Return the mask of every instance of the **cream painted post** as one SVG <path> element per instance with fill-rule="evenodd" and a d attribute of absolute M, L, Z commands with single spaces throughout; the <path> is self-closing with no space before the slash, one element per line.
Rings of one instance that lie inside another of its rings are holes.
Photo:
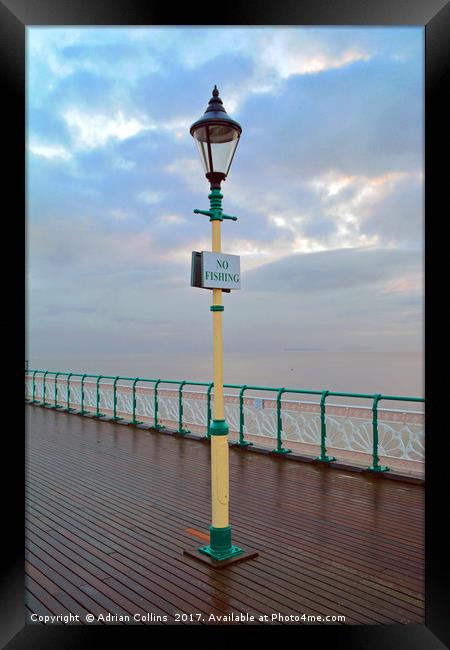
<path fill-rule="evenodd" d="M 228 435 L 212 435 L 211 440 L 211 480 L 212 502 L 212 527 L 217 528 L 223 528 L 229 525 L 228 505 L 229 501 L 229 460 Z M 213 323 L 213 354 L 214 376 L 214 420 L 224 420 L 223 373 L 222 311 L 215 309 L 212 313 Z M 212 227 L 212 251 L 221 253 L 221 220 L 215 219 L 211 221 Z M 213 289 L 213 306 L 222 306 L 222 289 Z"/>

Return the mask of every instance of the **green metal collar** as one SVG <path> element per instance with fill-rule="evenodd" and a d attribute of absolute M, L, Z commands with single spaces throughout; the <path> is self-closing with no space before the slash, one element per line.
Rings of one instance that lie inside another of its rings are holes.
<path fill-rule="evenodd" d="M 210 217 L 210 221 L 218 220 L 221 221 L 227 219 L 237 221 L 237 217 L 224 214 L 222 210 L 222 200 L 223 196 L 219 189 L 212 189 L 210 194 L 207 196 L 210 200 L 210 210 L 202 210 L 194 209 L 194 214 L 202 214 Z"/>

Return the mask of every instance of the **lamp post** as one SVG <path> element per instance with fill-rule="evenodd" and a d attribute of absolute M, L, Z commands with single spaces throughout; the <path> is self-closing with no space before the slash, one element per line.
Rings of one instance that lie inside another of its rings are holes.
<path fill-rule="evenodd" d="M 213 303 L 210 309 L 212 313 L 213 330 L 214 398 L 213 418 L 210 423 L 212 523 L 210 527 L 210 544 L 197 550 L 215 564 L 228 564 L 234 561 L 255 557 L 257 553 L 250 553 L 232 544 L 232 531 L 229 522 L 229 455 L 228 438 L 229 428 L 225 418 L 223 388 L 222 321 L 222 288 L 212 288 Z M 227 177 L 242 130 L 240 124 L 229 117 L 224 108 L 218 89 L 214 86 L 211 99 L 203 116 L 191 126 L 190 131 L 196 142 L 204 168 L 206 177 L 210 184 L 210 209 L 206 211 L 194 209 L 194 213 L 208 216 L 212 226 L 212 253 L 221 253 L 221 224 L 224 219 L 238 220 L 222 212 L 222 201 L 221 184 Z"/>

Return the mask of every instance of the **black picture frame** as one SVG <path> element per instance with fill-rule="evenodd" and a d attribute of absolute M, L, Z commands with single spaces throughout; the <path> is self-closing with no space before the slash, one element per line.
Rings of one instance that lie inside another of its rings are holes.
<path fill-rule="evenodd" d="M 446 509 L 443 499 L 448 471 L 448 433 L 441 422 L 445 388 L 438 380 L 436 368 L 449 362 L 442 361 L 443 347 L 432 349 L 431 340 L 446 344 L 446 318 L 436 284 L 444 274 L 438 262 L 446 259 L 445 242 L 438 229 L 447 218 L 448 154 L 448 76 L 450 40 L 450 4 L 444 0 L 293 0 L 283 2 L 268 0 L 258 6 L 249 2 L 221 3 L 214 13 L 211 4 L 194 3 L 175 6 L 141 0 L 97 0 L 91 3 L 80 0 L 0 0 L 0 64 L 3 70 L 2 106 L 6 109 L 3 125 L 5 170 L 3 180 L 3 205 L 11 206 L 3 212 L 6 224 L 14 225 L 16 249 L 13 274 L 4 272 L 3 319 L 3 339 L 12 356 L 2 374 L 4 403 L 3 422 L 3 496 L 2 573 L 0 597 L 0 643 L 9 649 L 79 648 L 99 643 L 94 627 L 25 626 L 24 599 L 24 472 L 25 440 L 22 432 L 23 394 L 22 372 L 25 313 L 20 271 L 25 267 L 24 243 L 25 239 L 24 215 L 26 206 L 25 166 L 25 27 L 40 25 L 308 25 L 420 25 L 425 27 L 425 110 L 426 310 L 425 314 L 427 440 L 426 481 L 426 623 L 422 626 L 304 626 L 295 628 L 296 642 L 302 644 L 307 633 L 311 641 L 331 641 L 335 648 L 432 650 L 445 647 L 449 642 L 447 577 L 450 573 L 445 529 Z M 247 641 L 262 629 L 265 636 L 281 631 L 263 627 L 239 629 L 222 627 L 199 632 L 217 634 L 225 643 L 232 632 Z M 11 236 L 4 231 L 4 250 L 11 247 Z M 104 644 L 104 634 L 112 629 L 103 628 L 99 642 Z"/>

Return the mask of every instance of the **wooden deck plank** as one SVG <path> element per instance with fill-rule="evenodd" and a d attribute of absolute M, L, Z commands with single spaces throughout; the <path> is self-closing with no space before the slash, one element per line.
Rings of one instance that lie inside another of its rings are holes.
<path fill-rule="evenodd" d="M 171 625 L 173 611 L 201 612 L 206 623 L 210 613 L 248 612 L 254 614 L 345 614 L 347 623 L 424 623 L 423 564 L 423 487 L 270 456 L 250 454 L 238 449 L 230 449 L 230 512 L 235 542 L 261 549 L 259 558 L 220 570 L 196 562 L 181 555 L 184 548 L 202 543 L 186 531 L 190 528 L 207 534 L 210 516 L 210 464 L 208 443 L 27 406 L 27 501 L 29 610 L 90 612 L 111 611 L 117 613 L 167 613 Z"/>
<path fill-rule="evenodd" d="M 374 498 L 370 493 L 374 488 L 380 492 L 380 497 L 387 486 L 369 482 L 364 486 L 354 484 L 357 489 L 353 499 L 346 486 L 345 490 L 335 489 L 332 499 L 345 499 L 345 505 L 349 512 L 353 509 L 356 515 L 363 516 L 368 514 L 358 511 L 358 507 L 352 507 L 354 502 L 361 503 Z M 397 515 L 399 521 L 406 517 L 410 526 L 414 528 L 414 524 L 395 504 L 404 502 L 402 498 L 398 499 L 398 495 L 409 491 L 411 498 L 415 493 L 411 486 L 405 485 L 400 488 L 394 485 L 389 487 L 389 493 L 390 501 L 383 504 L 383 512 L 389 513 L 389 509 Z M 148 479 L 149 483 L 153 478 L 159 485 L 161 477 L 167 469 L 175 469 L 170 458 L 164 459 L 163 467 L 155 467 L 149 458 L 144 457 L 142 461 L 134 461 L 134 465 L 147 471 L 150 466 L 152 471 Z M 253 463 L 269 463 L 273 458 L 263 457 L 253 457 L 247 454 L 245 461 L 245 474 L 252 479 L 252 472 L 258 474 L 258 469 Z M 208 468 L 207 458 L 199 459 L 197 455 L 186 454 L 186 461 L 195 461 L 195 465 L 191 471 L 193 476 L 198 475 L 202 481 L 204 470 Z M 116 455 L 103 452 L 104 459 L 113 462 L 118 471 L 127 468 L 123 461 L 129 461 L 131 457 L 117 451 Z M 322 477 L 329 485 L 333 484 L 336 489 L 339 480 L 357 481 L 360 477 L 347 472 L 343 472 L 337 476 L 323 475 Z M 79 459 L 95 450 L 95 445 L 85 446 L 83 455 L 77 448 L 65 447 L 58 441 L 57 445 L 64 449 L 64 457 L 75 453 Z M 321 504 L 320 494 L 306 480 L 302 484 L 302 490 L 305 494 L 309 492 L 308 504 L 313 499 L 316 503 L 314 507 Z M 290 462 L 284 470 L 285 487 L 283 495 L 284 500 L 290 496 L 289 475 L 288 469 L 295 469 Z M 304 477 L 307 479 L 315 474 L 317 477 L 317 466 L 310 467 L 304 464 Z M 410 508 L 422 509 L 422 498 L 414 502 L 410 498 Z M 276 499 L 279 494 L 279 485 L 278 490 L 273 492 L 268 498 L 272 496 Z M 145 447 L 150 450 L 150 446 L 144 444 L 139 451 L 145 451 Z M 391 527 L 395 532 L 396 528 L 395 522 L 390 521 Z M 230 478 L 233 487 L 233 473 Z M 202 466 L 199 465 L 199 460 L 203 460 Z M 97 425 L 104 424 L 96 421 Z M 151 434 L 155 436 L 164 434 Z M 117 478 L 120 480 L 120 473 Z M 385 523 L 389 524 L 389 520 Z"/>
<path fill-rule="evenodd" d="M 411 530 L 411 538 L 407 540 L 402 540 L 399 532 L 403 523 L 401 516 L 406 517 L 399 507 L 399 512 L 385 512 L 381 513 L 382 519 L 385 519 L 384 526 L 379 532 L 380 544 L 385 540 L 400 544 L 403 548 L 405 544 L 415 549 L 422 546 L 421 531 L 415 535 L 415 530 Z M 343 521 L 333 513 L 333 506 L 328 505 L 329 513 L 321 513 L 321 516 L 330 524 L 342 528 L 345 524 L 347 533 L 353 534 L 352 529 L 357 528 L 359 538 L 366 530 L 370 531 L 372 524 L 373 513 L 364 513 L 365 521 L 359 516 L 359 520 L 350 506 L 346 508 L 348 519 Z M 302 516 L 306 521 L 315 519 L 317 524 L 317 509 L 310 506 L 310 498 L 306 490 L 302 485 L 302 498 L 306 500 L 302 509 Z M 133 489 L 133 478 L 130 476 L 131 482 L 127 482 L 128 492 L 123 495 L 125 497 L 139 494 L 139 489 Z M 291 514 L 283 512 L 280 520 L 288 522 L 290 518 L 295 520 L 295 511 Z M 159 484 L 151 485 L 146 484 L 144 487 L 145 492 L 151 490 L 157 489 Z M 284 496 L 283 501 L 285 509 L 292 509 L 289 502 L 288 497 Z M 83 467 L 82 458 L 77 457 L 77 466 L 81 471 Z M 360 506 L 360 509 L 365 508 L 370 508 L 373 504 L 367 503 Z M 250 514 L 254 511 L 254 504 L 249 503 L 250 508 L 247 508 Z M 89 464 L 84 463 L 87 473 L 85 475 L 89 476 Z M 169 481 L 167 497 L 170 495 L 170 483 Z M 267 499 L 267 506 L 270 507 L 270 496 Z M 397 525 L 395 526 L 393 520 L 395 516 L 397 520 Z M 137 485 L 136 488 L 142 488 L 142 486 Z M 413 513 L 412 506 L 409 513 Z M 199 491 L 194 488 L 194 493 Z M 338 508 L 335 513 L 340 513 Z M 114 491 L 116 492 L 120 489 L 119 487 Z M 145 495 L 141 493 L 140 498 Z M 323 503 L 320 508 L 323 510 Z M 171 469 L 167 467 L 167 472 Z M 257 497 L 257 492 L 255 489 L 255 494 Z M 98 478 L 101 478 L 101 472 Z M 158 487 L 161 488 L 160 482 Z M 393 532 L 389 531 L 393 528 Z"/>
<path fill-rule="evenodd" d="M 413 555 L 413 548 L 410 548 L 411 539 L 405 540 L 403 553 L 397 552 L 397 548 L 401 548 L 396 541 L 389 543 L 377 540 L 377 545 L 375 549 L 373 543 L 369 543 L 365 554 L 371 555 L 375 558 L 383 557 L 386 562 L 390 561 L 392 566 L 398 568 L 398 562 L 405 566 L 405 570 L 409 566 L 416 570 L 417 564 L 417 555 L 423 553 L 422 549 Z M 361 547 L 364 543 L 366 536 L 365 530 L 362 532 L 359 538 L 349 535 L 346 531 L 339 530 L 331 523 L 326 520 L 318 524 L 314 523 L 310 524 L 308 520 L 302 517 L 301 525 L 292 525 L 294 520 L 292 517 L 284 521 L 293 532 L 300 532 L 304 533 L 313 530 L 317 533 L 318 526 L 327 525 L 328 541 L 330 541 L 330 533 L 334 534 L 333 544 L 344 536 L 345 544 L 352 548 L 352 553 L 355 558 L 359 555 L 358 550 L 361 551 Z M 158 493 L 156 490 L 152 490 L 152 502 L 157 501 L 158 496 L 163 500 L 164 506 L 164 518 L 170 513 L 173 513 L 174 518 L 178 520 L 176 507 L 170 508 L 172 501 L 168 490 L 164 493 Z M 253 516 L 250 508 L 245 511 L 246 521 L 249 525 L 255 521 L 256 515 Z M 88 476 L 85 480 L 93 487 L 102 483 L 98 479 L 91 481 Z M 388 545 L 391 554 L 387 558 L 383 554 L 384 549 Z M 417 537 L 416 542 L 420 544 L 420 537 Z M 279 540 L 279 534 L 277 531 L 277 536 Z M 275 529 L 272 523 L 271 528 Z"/>
<path fill-rule="evenodd" d="M 275 534 L 277 541 L 280 539 L 280 534 L 282 538 L 282 533 L 278 532 L 278 535 L 276 532 Z M 391 564 L 394 568 L 398 568 L 398 562 L 394 562 L 394 560 Z M 145 526 L 144 526 L 141 524 L 138 528 L 145 530 Z M 117 507 L 117 502 L 114 503 L 115 507 Z M 301 531 L 303 535 L 304 537 L 304 530 Z M 353 552 L 353 560 L 355 556 L 355 555 Z M 251 531 L 247 531 L 247 535 Z M 341 555 L 342 553 L 342 548 L 341 550 Z M 415 568 L 415 565 L 412 566 Z"/>
<path fill-rule="evenodd" d="M 351 612 L 347 610 L 344 605 L 346 592 L 339 588 L 334 588 L 331 584 L 331 595 L 330 588 L 325 582 L 317 586 L 317 577 L 311 574 L 311 581 L 309 587 L 314 591 L 310 593 L 310 602 L 314 602 L 315 598 L 319 596 L 321 601 L 327 600 L 326 596 L 328 595 L 328 607 L 335 604 L 337 598 L 337 602 L 341 601 L 341 608 L 342 612 L 347 614 L 347 616 L 351 616 Z M 281 590 L 286 594 L 289 590 L 289 584 L 298 584 L 302 589 L 302 597 L 304 597 L 305 591 L 309 589 L 307 582 L 297 583 L 288 573 L 285 578 L 285 588 Z M 389 608 L 387 607 L 383 608 L 382 603 L 375 599 L 368 598 L 369 606 L 371 601 L 377 604 L 380 612 L 384 612 L 385 619 L 390 621 L 396 619 L 391 616 L 392 603 Z M 273 577 L 273 584 L 283 585 L 279 577 L 281 573 L 275 569 L 271 574 Z M 353 604 L 357 611 L 364 612 L 371 618 L 371 611 L 357 604 Z M 267 592 L 264 588 L 264 580 L 265 574 L 263 574 L 258 589 L 259 594 Z M 261 574 L 257 572 L 254 580 L 257 584 Z M 270 567 L 265 567 L 263 571 L 268 571 Z M 71 519 L 76 519 L 74 515 Z M 113 534 L 113 528 L 110 532 Z M 161 577 L 164 577 L 160 571 Z M 376 623 L 376 614 L 375 621 Z"/>
<path fill-rule="evenodd" d="M 133 531 L 133 535 L 136 542 L 137 544 L 139 539 L 143 540 L 145 540 L 140 543 L 144 546 L 145 549 L 146 540 L 145 535 L 139 535 Z M 114 529 L 112 527 L 109 531 L 109 532 L 113 532 Z M 117 541 L 119 540 L 114 540 Z"/>
<path fill-rule="evenodd" d="M 189 581 L 190 585 L 195 585 L 210 595 L 213 588 L 212 595 L 223 599 L 237 611 L 248 611 L 248 606 L 257 607 L 262 605 L 247 595 L 242 599 L 238 601 L 239 591 L 239 582 L 237 585 L 235 598 L 230 598 L 229 594 L 225 594 L 226 587 L 224 583 L 208 574 L 208 570 L 198 563 L 191 566 L 182 562 L 183 558 L 179 553 L 180 561 L 174 560 L 173 566 L 170 567 L 170 573 Z M 121 561 L 116 560 L 115 554 L 108 556 L 106 562 L 99 558 L 94 549 L 94 556 L 90 556 L 97 565 L 102 567 L 113 576 L 123 574 L 133 577 L 139 581 L 143 576 L 143 569 L 155 572 L 155 559 L 165 562 L 167 556 L 160 552 L 157 545 L 152 550 L 152 562 L 141 555 L 137 555 L 124 548 L 123 552 L 127 555 L 117 555 Z M 78 540 L 78 545 L 73 546 L 79 551 L 84 545 L 83 540 Z M 60 536 L 64 544 L 70 543 L 67 538 Z M 51 537 L 59 536 L 59 533 L 52 533 Z M 222 572 L 216 572 L 221 578 Z M 267 610 L 267 603 L 264 603 L 265 606 Z"/>
<path fill-rule="evenodd" d="M 401 530 L 402 522 L 408 515 L 404 513 L 400 503 L 396 510 L 389 511 L 386 507 L 387 504 L 383 503 L 382 511 L 376 514 L 380 524 L 383 523 L 383 526 L 379 526 L 379 533 L 380 543 L 384 539 L 391 540 L 396 539 L 403 545 L 405 541 L 401 534 Z M 303 517 L 315 520 L 317 525 L 317 506 L 310 506 L 310 497 L 305 486 L 301 485 L 305 501 L 302 507 Z M 346 534 L 351 533 L 351 527 L 355 527 L 357 519 L 357 514 L 352 507 L 344 502 L 343 506 L 350 515 L 353 511 L 354 516 L 345 522 Z M 337 522 L 333 522 L 329 512 L 326 513 L 322 512 L 323 521 L 327 523 L 334 523 L 337 528 L 344 528 L 344 523 L 339 520 L 339 510 L 336 509 Z M 372 522 L 368 522 L 364 524 L 360 522 L 358 530 L 359 537 L 363 531 L 371 532 Z M 421 545 L 421 540 L 416 540 L 412 537 L 406 544 L 416 548 Z M 151 490 L 164 487 L 159 480 L 155 485 L 149 484 L 147 481 L 146 489 Z M 283 495 L 284 508 L 287 509 L 291 508 L 288 498 L 289 495 Z M 281 512 L 279 518 L 283 521 L 289 521 L 289 517 L 285 512 Z M 114 469 L 119 473 L 123 471 L 123 466 L 113 465 Z M 422 505 L 422 500 L 417 505 L 417 510 L 420 515 Z M 266 500 L 268 509 L 271 505 L 271 498 L 269 495 Z M 77 458 L 77 465 L 82 466 L 82 458 Z M 410 512 L 413 512 L 414 503 L 410 503 Z M 364 508 L 366 504 L 363 503 L 359 508 L 360 512 Z M 414 532 L 414 525 L 411 525 L 410 532 Z M 192 491 L 197 492 L 196 487 L 194 483 Z M 389 493 L 389 500 L 393 502 L 393 497 Z M 129 494 L 134 494 L 128 485 Z M 368 513 L 363 511 L 364 516 L 368 518 Z M 329 510 L 333 510 L 333 504 L 330 504 Z M 379 500 L 383 499 L 383 494 L 380 494 Z M 171 494 L 169 485 L 167 494 Z M 323 502 L 319 507 L 323 511 Z M 332 499 L 336 500 L 336 494 L 334 494 Z M 389 529 L 393 529 L 394 533 L 390 533 Z M 170 465 L 165 471 L 170 471 Z M 336 488 L 330 484 L 329 488 Z M 129 479 L 133 482 L 133 476 Z M 252 512 L 251 506 L 248 512 Z M 204 472 L 208 469 L 206 465 Z M 191 460 L 187 458 L 187 463 Z"/>

